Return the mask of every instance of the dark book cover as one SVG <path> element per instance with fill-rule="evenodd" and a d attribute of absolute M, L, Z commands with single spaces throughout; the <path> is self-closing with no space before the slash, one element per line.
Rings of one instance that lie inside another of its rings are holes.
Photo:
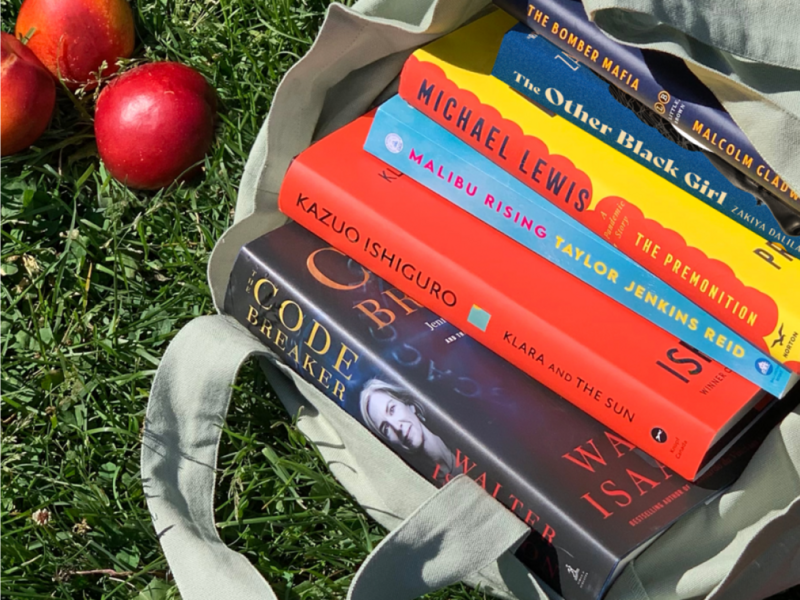
<path fill-rule="evenodd" d="M 720 159 L 720 166 L 729 165 L 748 178 L 735 178 L 723 167 L 723 171 L 742 188 L 754 193 L 767 204 L 789 235 L 796 235 L 800 227 L 800 198 L 765 161 L 708 88 L 700 82 L 681 59 L 665 53 L 623 45 L 611 39 L 589 20 L 580 0 L 493 0 L 496 4 L 602 77 L 650 108 Z"/>
<path fill-rule="evenodd" d="M 232 272 L 224 310 L 242 323 L 283 361 L 371 431 L 421 475 L 440 487 L 457 474 L 465 473 L 532 528 L 532 533 L 517 551 L 518 558 L 568 600 L 598 599 L 627 560 L 684 513 L 708 499 L 735 477 L 759 442 L 756 432 L 715 465 L 700 483 L 689 483 L 445 321 L 294 222 L 247 244 L 240 252 Z"/>

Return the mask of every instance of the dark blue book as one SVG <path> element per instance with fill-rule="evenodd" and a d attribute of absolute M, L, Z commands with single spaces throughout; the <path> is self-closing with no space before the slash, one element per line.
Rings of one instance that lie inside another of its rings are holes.
<path fill-rule="evenodd" d="M 292 222 L 244 246 L 235 263 L 225 301 L 225 311 L 236 318 L 288 365 L 371 431 L 422 476 L 439 487 L 464 472 L 533 529 L 515 555 L 539 577 L 568 600 L 598 600 L 625 564 L 677 519 L 716 494 L 738 474 L 764 434 L 765 418 L 697 483 L 687 482 L 563 399 L 300 226 Z M 760 415 L 774 415 L 776 411 L 760 408 Z"/>
<path fill-rule="evenodd" d="M 766 162 L 709 89 L 698 80 L 681 59 L 665 53 L 619 44 L 605 35 L 587 16 L 580 0 L 493 0 L 496 4 L 590 69 L 661 116 L 715 157 L 714 162 L 729 179 L 742 188 L 754 193 L 767 205 L 788 235 L 800 235 L 800 197 Z"/>
<path fill-rule="evenodd" d="M 492 74 L 545 110 L 557 114 L 658 174 L 670 182 L 765 238 L 780 243 L 794 256 L 800 258 L 800 235 L 787 235 L 765 204 L 759 202 L 757 197 L 730 182 L 698 147 L 687 140 L 653 111 L 628 97 L 622 99 L 620 90 L 594 73 L 576 59 L 524 25 L 518 24 L 505 35 L 493 67 Z"/>

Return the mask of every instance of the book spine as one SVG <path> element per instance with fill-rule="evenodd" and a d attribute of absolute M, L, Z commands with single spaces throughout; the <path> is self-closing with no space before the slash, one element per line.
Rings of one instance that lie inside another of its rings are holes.
<path fill-rule="evenodd" d="M 497 5 L 601 76 L 666 118 L 704 148 L 710 148 L 715 154 L 781 199 L 795 211 L 800 210 L 800 197 L 770 167 L 726 111 L 721 107 L 713 107 L 695 103 L 678 97 L 674 88 L 666 89 L 653 76 L 643 59 L 641 51 L 618 43 L 612 40 L 587 18 L 581 3 L 558 0 L 493 0 Z"/>
<path fill-rule="evenodd" d="M 619 432 L 640 448 L 687 479 L 695 479 L 714 433 L 708 425 L 677 408 L 671 400 L 653 389 L 653 380 L 666 381 L 662 369 L 680 368 L 671 358 L 682 353 L 712 364 L 712 360 L 688 346 L 659 350 L 643 335 L 636 336 L 639 347 L 630 349 L 625 363 L 611 361 L 606 343 L 605 351 L 563 332 L 563 319 L 573 320 L 575 316 L 567 305 L 576 302 L 591 306 L 593 322 L 614 324 L 616 330 L 641 331 L 642 319 L 534 255 L 530 258 L 539 262 L 550 290 L 564 300 L 558 312 L 547 309 L 541 314 L 537 303 L 514 298 L 495 285 L 488 285 L 461 259 L 448 254 L 446 238 L 439 247 L 420 240 L 407 224 L 401 228 L 368 200 L 353 192 L 333 184 L 301 161 L 295 159 L 284 180 L 279 197 L 279 210 L 433 311 L 604 424 Z M 487 241 L 486 226 L 453 206 L 446 220 L 436 218 L 468 238 Z M 652 423 L 669 423 L 672 438 L 687 441 L 680 453 L 651 432 Z M 421 294 L 413 273 L 425 279 L 432 292 Z M 651 364 L 636 360 L 644 356 L 664 356 Z M 529 271 L 522 276 L 537 280 L 543 273 Z M 469 311 L 461 310 L 465 297 L 472 305 Z M 585 336 L 597 338 L 598 332 L 584 331 Z M 514 262 L 514 255 L 504 255 L 501 260 Z"/>
<path fill-rule="evenodd" d="M 796 301 L 800 263 L 776 242 L 767 241 L 696 200 L 678 188 L 564 120 L 547 118 L 518 94 L 493 77 L 469 74 L 469 89 L 462 89 L 447 77 L 449 68 L 459 78 L 458 68 L 433 57 L 431 62 L 413 54 L 405 63 L 400 80 L 399 95 L 418 110 L 474 148 L 712 315 L 791 370 L 800 373 L 800 306 Z M 492 98 L 493 104 L 481 102 L 483 93 Z"/>
<path fill-rule="evenodd" d="M 581 529 L 567 513 L 557 507 L 547 493 L 548 486 L 558 485 L 555 481 L 522 481 L 484 441 L 475 439 L 472 431 L 461 428 L 457 419 L 441 410 L 438 401 L 415 385 L 415 381 L 384 356 L 380 345 L 388 342 L 377 337 L 364 338 L 330 303 L 298 278 L 299 267 L 286 273 L 285 259 L 270 260 L 244 248 L 235 262 L 225 302 L 225 312 L 235 318 L 272 351 L 285 364 L 355 419 L 426 480 L 440 488 L 463 471 L 528 525 L 533 532 L 516 552 L 516 557 L 560 593 L 575 600 L 599 600 L 617 561 L 590 535 Z M 375 381 L 389 383 L 393 391 L 407 393 L 424 413 L 426 423 L 436 422 L 435 433 L 454 454 L 448 472 L 441 462 L 433 462 L 420 452 L 403 452 L 377 435 L 365 422 L 356 393 L 350 391 L 352 377 L 359 388 L 366 384 L 357 377 L 366 373 Z M 534 385 L 527 390 L 534 404 L 550 392 Z M 574 581 L 565 564 L 579 564 L 583 569 L 580 581 Z M 401 335 L 393 342 L 408 349 L 407 341 Z M 381 303 L 384 312 L 398 309 Z M 522 499 L 537 510 L 525 510 Z M 326 244 L 315 244 L 317 251 L 326 249 Z M 598 425 L 595 433 L 602 435 L 603 429 Z M 372 280 L 373 288 L 384 287 Z"/>
<path fill-rule="evenodd" d="M 758 349 L 650 273 L 552 205 L 539 195 L 414 109 L 398 96 L 381 106 L 376 115 L 365 145 L 366 150 L 494 228 L 724 365 L 775 396 L 783 397 L 795 380 L 790 372 Z M 727 341 L 721 347 L 715 341 L 720 335 Z"/>
<path fill-rule="evenodd" d="M 559 49 L 541 35 L 534 33 L 520 25 L 506 34 L 494 64 L 493 75 L 543 108 L 554 112 L 707 204 L 763 237 L 782 244 L 790 254 L 800 259 L 800 235 L 787 236 L 767 206 L 759 203 L 755 196 L 735 186 L 712 165 L 703 153 L 688 150 L 666 138 L 656 129 L 643 122 L 629 109 L 618 102 L 609 91 L 608 83 L 567 53 Z"/>

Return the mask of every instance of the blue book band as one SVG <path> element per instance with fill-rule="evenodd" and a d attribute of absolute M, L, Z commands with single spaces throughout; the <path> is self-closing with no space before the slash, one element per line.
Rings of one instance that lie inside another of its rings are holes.
<path fill-rule="evenodd" d="M 416 110 L 396 95 L 378 109 L 365 146 L 366 150 L 491 226 L 679 338 L 777 397 L 783 397 L 797 380 L 797 376 L 666 284 L 551 204 L 545 199 Z"/>
<path fill-rule="evenodd" d="M 796 235 L 800 226 L 800 197 L 770 167 L 712 93 L 702 84 L 681 59 L 665 53 L 620 44 L 607 36 L 588 18 L 580 0 L 493 0 L 496 4 L 562 49 L 593 71 L 662 116 L 696 142 L 714 154 L 724 166 L 730 165 L 732 176 L 743 174 L 745 178 L 735 177 L 736 181 L 748 189 L 760 187 L 758 191 L 791 235 Z"/>
<path fill-rule="evenodd" d="M 521 24 L 506 33 L 491 74 L 547 110 L 557 114 L 643 165 L 672 183 L 765 238 L 780 243 L 794 256 L 800 258 L 800 235 L 789 236 L 784 232 L 767 206 L 759 203 L 753 195 L 735 186 L 715 168 L 702 152 L 689 150 L 664 137 L 659 131 L 640 120 L 634 112 L 616 100 L 610 89 L 609 84 L 568 54 Z"/>

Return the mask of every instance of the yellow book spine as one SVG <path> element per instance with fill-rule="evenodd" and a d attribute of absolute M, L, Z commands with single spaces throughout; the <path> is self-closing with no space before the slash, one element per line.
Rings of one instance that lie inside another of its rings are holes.
<path fill-rule="evenodd" d="M 800 261 L 788 254 L 780 244 L 767 241 L 562 118 L 545 112 L 489 74 L 503 36 L 516 22 L 502 11 L 497 11 L 413 53 L 401 74 L 400 95 L 409 103 L 498 164 L 667 283 L 792 370 L 800 372 Z M 728 341 L 709 327 L 705 337 L 724 348 Z"/>

